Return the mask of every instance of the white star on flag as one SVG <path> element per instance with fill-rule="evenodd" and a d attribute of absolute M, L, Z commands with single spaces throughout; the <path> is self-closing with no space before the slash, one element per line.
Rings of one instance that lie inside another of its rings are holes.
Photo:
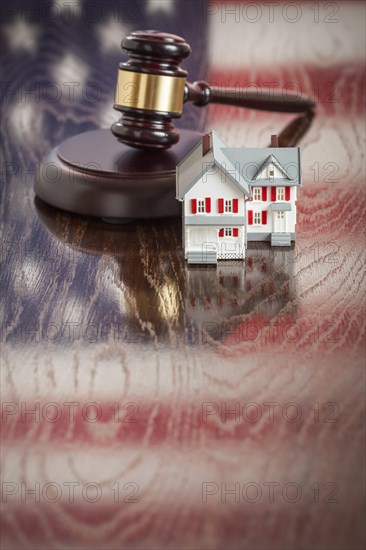
<path fill-rule="evenodd" d="M 82 6 L 82 0 L 74 0 L 70 1 L 60 0 L 53 0 L 52 8 L 52 12 L 53 14 L 57 14 L 61 13 L 65 11 L 74 15 L 79 15 L 81 14 Z"/>
<path fill-rule="evenodd" d="M 147 13 L 151 14 L 157 12 L 164 12 L 170 14 L 174 13 L 174 0 L 148 0 L 148 4 L 146 9 Z"/>
<path fill-rule="evenodd" d="M 10 24 L 4 26 L 4 33 L 6 37 L 9 48 L 14 51 L 24 50 L 32 53 L 36 50 L 40 33 L 40 26 L 26 22 L 24 22 L 19 18 Z"/>
<path fill-rule="evenodd" d="M 124 37 L 129 33 L 129 29 L 127 27 L 116 21 L 115 22 L 114 16 L 111 15 L 108 20 L 96 26 L 96 33 L 98 37 L 101 50 L 104 52 L 109 52 L 115 50 L 121 51 L 121 42 Z"/>

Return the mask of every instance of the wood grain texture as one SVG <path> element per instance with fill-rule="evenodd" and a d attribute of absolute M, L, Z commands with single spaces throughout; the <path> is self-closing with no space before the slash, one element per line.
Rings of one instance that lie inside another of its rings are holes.
<path fill-rule="evenodd" d="M 181 220 L 169 219 L 115 225 L 58 211 L 33 198 L 33 168 L 52 147 L 70 135 L 113 122 L 115 116 L 107 110 L 107 96 L 99 103 L 80 101 L 19 101 L 19 95 L 2 104 L 2 343 L 1 392 L 3 412 L 1 448 L 2 490 L 1 541 L 3 550 L 79 548 L 310 550 L 364 549 L 364 466 L 365 238 L 363 67 L 358 54 L 363 37 L 349 24 L 362 17 L 362 4 L 340 3 L 339 27 L 323 27 L 328 58 L 318 62 L 319 32 L 307 18 L 296 35 L 283 24 L 277 43 L 266 50 L 273 63 L 248 70 L 236 63 L 224 70 L 222 61 L 212 59 L 212 78 L 231 86 L 237 81 L 262 81 L 274 75 L 280 82 L 295 81 L 309 94 L 313 83 L 334 82 L 340 91 L 339 101 L 329 103 L 322 93 L 315 120 L 302 140 L 303 188 L 299 194 L 297 242 L 290 250 L 271 249 L 265 244 L 250 244 L 245 264 L 225 262 L 216 269 L 187 267 L 181 246 Z M 93 79 L 112 84 L 119 49 L 109 50 L 108 64 L 94 46 L 89 26 L 63 28 L 58 20 L 41 36 L 42 50 L 17 54 L 17 70 L 3 57 L 3 74 L 16 85 L 47 81 L 49 71 L 58 67 L 64 79 L 76 78 L 82 67 L 93 67 Z M 213 106 L 208 109 L 207 129 L 214 127 L 229 145 L 267 146 L 271 133 L 282 132 L 292 117 Z M 209 21 L 211 31 L 230 41 L 237 27 Z M 239 53 L 254 43 L 257 25 L 237 37 Z M 168 29 L 186 37 L 190 19 L 198 16 L 184 8 L 185 18 Z M 296 67 L 280 64 L 291 42 L 300 59 Z M 186 125 L 197 128 L 205 115 L 191 114 Z M 158 16 L 168 25 L 169 13 L 154 13 L 152 24 Z M 69 41 L 71 58 L 60 64 Z M 265 27 L 261 30 L 261 49 L 266 41 Z"/>

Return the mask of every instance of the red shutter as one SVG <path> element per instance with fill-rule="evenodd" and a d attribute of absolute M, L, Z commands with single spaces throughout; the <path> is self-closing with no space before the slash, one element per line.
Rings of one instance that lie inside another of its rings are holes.
<path fill-rule="evenodd" d="M 267 187 L 263 187 L 262 190 L 262 201 L 267 201 Z"/>
<path fill-rule="evenodd" d="M 291 187 L 287 186 L 285 188 L 285 200 L 288 201 L 290 200 L 290 188 Z"/>
<path fill-rule="evenodd" d="M 262 224 L 265 225 L 267 224 L 267 211 L 263 210 L 262 213 Z"/>
<path fill-rule="evenodd" d="M 219 213 L 223 213 L 224 211 L 224 200 L 223 198 L 219 198 L 218 201 L 218 211 Z"/>
<path fill-rule="evenodd" d="M 276 201 L 276 187 L 271 187 L 271 201 L 274 202 Z"/>
<path fill-rule="evenodd" d="M 248 224 L 251 225 L 253 224 L 253 212 L 252 210 L 248 210 Z"/>
<path fill-rule="evenodd" d="M 196 214 L 197 212 L 197 199 L 191 199 L 191 210 L 192 214 Z"/>
<path fill-rule="evenodd" d="M 219 231 L 219 237 L 223 237 L 224 235 L 224 230 L 222 227 Z"/>
<path fill-rule="evenodd" d="M 238 228 L 233 228 L 233 235 L 234 237 L 238 237 Z"/>
<path fill-rule="evenodd" d="M 205 198 L 205 205 L 206 213 L 210 213 L 211 211 L 211 198 Z"/>
<path fill-rule="evenodd" d="M 238 200 L 239 199 L 235 198 L 233 200 L 233 213 L 238 213 Z"/>

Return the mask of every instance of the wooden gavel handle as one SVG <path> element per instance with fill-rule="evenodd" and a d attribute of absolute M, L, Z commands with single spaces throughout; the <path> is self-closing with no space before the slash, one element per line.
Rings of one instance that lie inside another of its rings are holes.
<path fill-rule="evenodd" d="M 211 103 L 216 103 L 267 111 L 277 112 L 300 113 L 308 111 L 315 107 L 315 102 L 305 95 L 294 92 L 288 91 L 282 94 L 274 92 L 271 88 L 260 88 L 257 90 L 242 90 L 239 88 L 231 88 L 211 86 L 207 83 L 200 81 L 192 84 L 186 83 L 186 93 L 185 102 L 192 102 L 196 105 L 201 106 Z"/>

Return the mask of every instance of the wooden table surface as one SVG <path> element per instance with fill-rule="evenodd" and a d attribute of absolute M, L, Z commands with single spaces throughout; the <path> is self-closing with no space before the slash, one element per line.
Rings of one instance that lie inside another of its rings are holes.
<path fill-rule="evenodd" d="M 61 15 L 52 22 L 23 21 L 13 13 L 5 17 L 3 40 L 8 49 L 2 60 L 3 81 L 15 83 L 15 93 L 2 102 L 2 356 L 1 373 L 2 421 L 2 548 L 6 550 L 81 548 L 335 550 L 364 548 L 365 490 L 364 434 L 365 360 L 365 316 L 364 73 L 364 4 L 354 2 L 301 4 L 301 18 L 293 24 L 294 8 L 281 2 L 272 23 L 262 3 L 262 18 L 252 25 L 244 17 L 255 18 L 245 2 L 233 4 L 202 3 L 211 13 L 201 16 L 202 32 L 208 45 L 208 80 L 225 85 L 278 81 L 281 87 L 292 81 L 319 101 L 315 118 L 302 140 L 303 187 L 298 196 L 297 242 L 291 249 L 271 249 L 267 244 L 250 244 L 245 263 L 221 263 L 217 269 L 187 267 L 181 245 L 181 221 L 175 218 L 113 225 L 53 209 L 33 197 L 34 166 L 60 141 L 85 130 L 111 124 L 117 114 L 110 108 L 122 32 L 140 27 L 139 22 L 117 22 L 105 16 L 91 37 L 86 23 L 77 33 L 75 25 L 62 25 Z M 280 133 L 294 117 L 215 106 L 204 111 L 190 110 L 184 123 L 189 127 L 215 129 L 230 146 L 267 147 L 272 133 Z M 62 83 L 84 78 L 95 57 L 93 78 L 104 83 L 103 101 L 88 102 L 78 91 L 75 101 L 28 94 L 21 100 L 21 87 L 47 83 L 51 73 Z M 150 25 L 187 35 L 199 8 L 168 1 L 150 3 Z M 186 19 L 178 20 L 173 10 L 184 9 Z M 198 51 L 192 73 L 200 70 Z M 224 10 L 240 10 L 230 18 Z"/>

